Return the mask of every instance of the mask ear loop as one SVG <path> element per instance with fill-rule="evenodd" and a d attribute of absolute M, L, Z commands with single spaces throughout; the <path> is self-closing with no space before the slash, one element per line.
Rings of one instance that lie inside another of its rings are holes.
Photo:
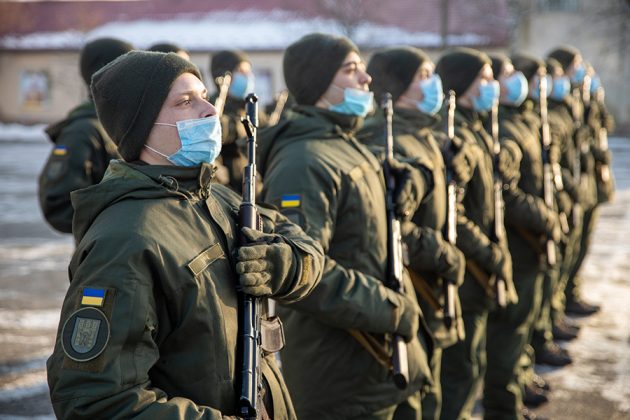
<path fill-rule="evenodd" d="M 151 147 L 145 144 L 144 147 L 163 157 L 168 160 L 169 156 L 166 155 Z"/>

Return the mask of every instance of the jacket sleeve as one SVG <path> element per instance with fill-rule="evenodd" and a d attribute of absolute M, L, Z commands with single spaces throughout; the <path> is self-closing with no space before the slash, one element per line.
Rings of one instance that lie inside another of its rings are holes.
<path fill-rule="evenodd" d="M 291 246 L 296 261 L 298 266 L 294 277 L 285 288 L 273 296 L 276 300 L 287 303 L 293 302 L 302 299 L 312 292 L 321 279 L 325 262 L 324 253 L 320 244 L 305 233 L 300 226 L 292 222 L 286 217 L 279 212 L 271 209 L 261 208 L 260 213 L 264 222 L 264 230 L 281 235 L 286 242 Z"/>
<path fill-rule="evenodd" d="M 268 170 L 263 196 L 266 202 L 282 205 L 283 197 L 292 196 L 299 199 L 299 206 L 282 208 L 282 213 L 303 227 L 306 233 L 320 243 L 326 255 L 322 280 L 307 298 L 293 304 L 289 307 L 309 314 L 323 323 L 342 329 L 359 329 L 366 332 L 381 333 L 395 332 L 399 319 L 399 313 L 396 309 L 402 304 L 400 295 L 384 286 L 381 280 L 356 270 L 343 266 L 328 255 L 335 234 L 338 211 L 344 198 L 343 183 L 337 168 L 325 168 L 323 163 L 317 162 L 305 163 L 303 159 L 288 159 L 284 158 L 279 166 Z"/>
<path fill-rule="evenodd" d="M 54 352 L 47 362 L 48 380 L 52 404 L 57 417 L 70 419 L 117 418 L 151 418 L 222 419 L 221 413 L 213 408 L 199 405 L 185 398 L 171 398 L 162 390 L 151 385 L 148 373 L 158 361 L 159 351 L 154 334 L 157 328 L 157 313 L 160 308 L 156 305 L 155 289 L 152 278 L 163 256 L 153 247 L 131 250 L 121 244 L 130 243 L 129 238 L 126 234 L 125 239 L 111 243 L 98 243 L 75 254 L 70 286 L 63 304 Z M 90 335 L 89 329 L 68 326 L 80 322 L 81 311 L 87 307 L 82 305 L 82 296 L 86 287 L 105 291 L 102 306 L 97 308 L 102 315 L 97 326 L 92 323 L 92 330 L 99 333 Z M 75 347 L 81 331 L 88 337 L 95 338 L 92 345 L 103 352 L 91 360 L 77 360 L 70 357 L 66 350 Z M 106 335 L 102 335 L 106 329 L 110 332 Z"/>
<path fill-rule="evenodd" d="M 43 215 L 51 226 L 61 232 L 72 233 L 72 220 L 74 212 L 70 198 L 70 192 L 87 187 L 93 184 L 92 179 L 94 144 L 98 144 L 99 131 L 86 123 L 74 123 L 63 130 L 39 177 L 39 200 Z"/>

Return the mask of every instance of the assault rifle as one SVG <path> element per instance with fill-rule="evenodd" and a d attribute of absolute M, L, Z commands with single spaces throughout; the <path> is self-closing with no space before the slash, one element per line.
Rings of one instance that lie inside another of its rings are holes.
<path fill-rule="evenodd" d="M 454 176 L 454 172 L 451 164 L 450 159 L 446 166 L 447 196 L 447 215 L 445 227 L 446 237 L 449 243 L 455 246 L 457 237 L 457 192 L 458 186 Z M 446 328 L 450 329 L 456 317 L 455 312 L 455 298 L 457 291 L 454 283 L 443 278 L 442 283 L 444 296 L 443 317 Z M 449 93 L 448 103 L 447 124 L 447 134 L 449 141 L 448 147 L 453 148 L 454 132 L 454 117 L 456 102 L 455 93 L 452 89 Z"/>
<path fill-rule="evenodd" d="M 598 138 L 598 148 L 604 151 L 608 151 L 608 132 L 605 123 L 603 123 L 599 130 L 597 140 Z M 600 179 L 603 183 L 609 183 L 611 178 L 610 169 L 609 164 L 599 163 L 598 166 L 598 175 Z M 605 101 L 605 93 L 604 88 L 600 86 L 597 90 L 596 96 L 595 98 L 602 108 L 603 109 Z"/>
<path fill-rule="evenodd" d="M 220 117 L 223 113 L 224 107 L 226 102 L 229 89 L 231 83 L 232 77 L 230 72 L 226 72 L 224 75 L 216 78 L 216 83 L 219 87 L 218 95 L 214 105 L 217 111 L 217 115 Z"/>
<path fill-rule="evenodd" d="M 582 151 L 583 147 L 581 137 L 581 132 L 583 123 L 584 111 L 581 106 L 581 96 L 579 88 L 574 88 L 572 92 L 572 100 L 571 107 L 574 126 L 574 137 L 575 150 L 572 168 L 574 184 L 576 189 L 580 189 L 582 184 L 582 169 L 581 165 Z M 581 221 L 581 207 L 577 200 L 574 204 L 572 214 L 573 212 L 574 227 Z"/>
<path fill-rule="evenodd" d="M 499 106 L 497 98 L 493 104 L 491 115 L 491 128 L 493 143 L 493 155 L 494 159 L 493 172 L 494 220 L 491 238 L 495 243 L 499 243 L 505 240 L 504 212 L 503 189 L 503 181 L 498 169 L 498 165 L 500 149 L 499 134 L 498 111 Z M 497 305 L 501 308 L 505 308 L 507 304 L 507 289 L 505 280 L 497 275 L 496 278 L 495 289 Z"/>
<path fill-rule="evenodd" d="M 272 126 L 277 124 L 280 119 L 285 106 L 288 99 L 289 92 L 285 89 L 278 94 L 274 110 L 270 115 L 268 121 L 268 126 Z"/>
<path fill-rule="evenodd" d="M 542 150 L 543 172 L 543 191 L 544 201 L 549 210 L 554 211 L 554 196 L 553 173 L 550 155 L 551 142 L 548 118 L 547 93 L 547 77 L 540 77 L 540 109 L 542 129 Z M 546 242 L 546 252 L 547 262 L 549 266 L 553 266 L 557 263 L 556 248 L 553 239 L 548 236 Z"/>
<path fill-rule="evenodd" d="M 383 171 L 386 184 L 386 200 L 388 237 L 387 241 L 388 251 L 387 261 L 386 286 L 399 293 L 404 293 L 403 276 L 403 253 L 400 221 L 396 218 L 394 192 L 396 187 L 394 175 L 391 168 L 391 163 L 393 159 L 393 132 L 392 125 L 393 107 L 391 94 L 385 93 L 381 106 L 386 122 L 385 138 L 386 142 L 385 155 L 383 163 Z M 409 380 L 407 347 L 405 341 L 400 335 L 394 334 L 392 338 L 393 349 L 392 366 L 394 382 L 399 389 L 405 389 L 408 385 Z"/>
<path fill-rule="evenodd" d="M 248 419 L 256 419 L 262 410 L 258 407 L 259 395 L 262 384 L 261 365 L 261 299 L 239 292 L 239 340 L 238 344 L 240 351 L 240 394 L 237 407 L 238 416 Z M 243 177 L 242 200 L 239 210 L 239 226 L 258 230 L 262 230 L 259 215 L 255 206 L 256 176 L 256 148 L 258 117 L 258 97 L 254 94 L 249 94 L 246 99 L 246 114 L 241 120 L 247 133 L 247 140 L 248 162 L 245 168 Z M 240 234 L 239 241 L 241 246 L 246 245 L 246 239 Z"/>

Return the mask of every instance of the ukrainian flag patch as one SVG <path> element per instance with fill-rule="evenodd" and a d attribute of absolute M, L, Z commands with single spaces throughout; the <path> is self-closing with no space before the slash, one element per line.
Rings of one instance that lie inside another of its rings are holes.
<path fill-rule="evenodd" d="M 291 208 L 300 207 L 301 203 L 301 195 L 297 194 L 284 194 L 286 195 L 282 195 L 281 203 L 281 207 L 284 208 Z"/>
<path fill-rule="evenodd" d="M 82 305 L 95 306 L 99 307 L 103 306 L 106 293 L 106 289 L 96 288 L 87 288 L 87 287 L 83 289 L 83 293 L 81 303 Z"/>
<path fill-rule="evenodd" d="M 64 146 L 56 146 L 53 150 L 53 155 L 58 156 L 65 156 L 68 152 L 67 148 Z"/>

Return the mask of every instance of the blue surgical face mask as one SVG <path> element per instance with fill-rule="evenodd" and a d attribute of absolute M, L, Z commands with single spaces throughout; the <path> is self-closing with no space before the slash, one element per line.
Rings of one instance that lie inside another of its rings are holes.
<path fill-rule="evenodd" d="M 553 88 L 551 89 L 551 93 L 550 97 L 555 100 L 559 101 L 563 101 L 567 97 L 570 92 L 571 86 L 569 78 L 566 76 L 558 77 L 553 79 Z"/>
<path fill-rule="evenodd" d="M 591 79 L 591 83 L 590 90 L 591 94 L 595 94 L 601 86 L 601 81 L 598 75 L 594 75 Z"/>
<path fill-rule="evenodd" d="M 344 94 L 344 98 L 342 102 L 338 104 L 330 105 L 329 110 L 340 113 L 355 116 L 364 117 L 372 110 L 373 104 L 373 93 L 370 91 L 365 91 L 360 89 L 350 88 L 343 89 Z M 338 89 L 342 89 L 335 85 L 331 85 Z"/>
<path fill-rule="evenodd" d="M 518 71 L 506 78 L 504 84 L 507 90 L 506 99 L 507 103 L 519 107 L 527 97 L 528 89 L 528 83 L 525 77 L 522 72 Z"/>
<path fill-rule="evenodd" d="M 417 102 L 417 108 L 422 112 L 429 115 L 435 115 L 440 109 L 442 105 L 444 97 L 441 78 L 437 74 L 433 74 L 431 77 L 420 81 L 420 87 L 423 94 L 423 97 L 422 101 Z"/>
<path fill-rule="evenodd" d="M 181 148 L 174 153 L 168 156 L 147 145 L 145 147 L 164 157 L 169 161 L 175 165 L 188 167 L 201 165 L 203 163 L 212 163 L 218 156 L 221 150 L 222 142 L 221 124 L 217 115 L 210 117 L 178 121 L 176 124 L 158 123 L 154 125 L 159 125 L 176 127 L 178 132 L 181 143 Z"/>
<path fill-rule="evenodd" d="M 494 103 L 494 101 L 498 99 L 500 91 L 500 87 L 498 82 L 493 80 L 479 85 L 479 95 L 472 98 L 473 106 L 474 110 L 479 112 L 490 111 Z"/>
<path fill-rule="evenodd" d="M 584 80 L 584 78 L 586 74 L 586 70 L 585 65 L 581 63 L 576 67 L 573 75 L 571 79 L 571 81 L 575 84 L 581 84 Z"/>
<path fill-rule="evenodd" d="M 253 74 L 246 75 L 239 72 L 233 74 L 231 83 L 228 91 L 231 96 L 236 98 L 245 99 L 249 93 L 253 93 L 255 86 L 255 79 Z"/>
<path fill-rule="evenodd" d="M 540 78 L 537 74 L 533 81 L 535 87 L 533 88 L 531 93 L 531 97 L 536 100 L 540 99 Z M 550 75 L 545 75 L 544 77 L 546 78 L 547 82 L 546 87 L 547 85 L 547 97 L 549 97 L 550 96 L 552 87 L 553 79 Z"/>

